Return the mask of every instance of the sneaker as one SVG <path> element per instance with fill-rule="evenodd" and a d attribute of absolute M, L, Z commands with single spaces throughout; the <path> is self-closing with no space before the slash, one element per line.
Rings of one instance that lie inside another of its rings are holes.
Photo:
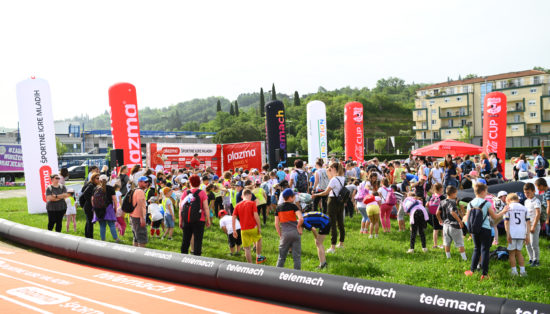
<path fill-rule="evenodd" d="M 409 254 L 414 253 L 414 249 L 410 249 L 406 252 Z"/>
<path fill-rule="evenodd" d="M 533 260 L 532 263 L 531 262 L 529 266 L 534 267 L 536 267 L 540 265 L 538 261 L 537 260 Z"/>
<path fill-rule="evenodd" d="M 336 246 L 336 248 L 344 248 L 344 245 L 340 243 L 339 242 Z"/>
<path fill-rule="evenodd" d="M 468 270 L 463 273 L 467 276 L 472 276 L 473 274 L 474 273 L 470 270 Z"/>
<path fill-rule="evenodd" d="M 489 278 L 489 276 L 487 275 L 482 275 L 480 279 L 481 281 L 486 280 L 490 279 Z"/>
<path fill-rule="evenodd" d="M 332 248 L 330 248 L 326 250 L 327 255 L 328 254 L 332 254 L 335 253 L 335 250 Z"/>
<path fill-rule="evenodd" d="M 498 245 L 498 241 L 494 240 L 496 241 L 493 241 L 492 245 Z"/>
<path fill-rule="evenodd" d="M 436 245 L 433 245 L 432 249 L 433 248 L 435 249 L 440 248 Z"/>
<path fill-rule="evenodd" d="M 373 235 L 369 235 L 369 237 L 367 238 L 372 239 L 373 237 Z"/>
<path fill-rule="evenodd" d="M 422 250 L 424 253 L 428 252 L 428 249 L 426 248 L 422 248 Z"/>
<path fill-rule="evenodd" d="M 376 234 L 375 233 L 374 238 L 378 238 L 378 234 Z"/>
<path fill-rule="evenodd" d="M 536 265 L 534 266 L 540 266 L 540 261 L 538 260 L 535 261 Z"/>
<path fill-rule="evenodd" d="M 517 271 L 518 270 L 513 270 L 510 272 L 511 276 L 518 276 L 519 275 Z"/>
<path fill-rule="evenodd" d="M 318 266 L 317 265 L 317 269 L 321 270 L 322 269 L 327 268 L 327 263 L 326 262 L 322 264 Z"/>
<path fill-rule="evenodd" d="M 265 256 L 260 256 L 262 255 L 258 256 L 256 260 L 256 264 L 261 264 L 265 262 L 266 258 Z"/>
<path fill-rule="evenodd" d="M 444 246 L 443 245 L 439 245 L 438 248 L 440 249 L 444 249 Z"/>
<path fill-rule="evenodd" d="M 527 277 L 527 272 L 521 272 L 520 275 L 522 277 Z"/>
<path fill-rule="evenodd" d="M 533 262 L 533 260 L 529 260 L 528 263 L 530 265 L 530 267 Z"/>

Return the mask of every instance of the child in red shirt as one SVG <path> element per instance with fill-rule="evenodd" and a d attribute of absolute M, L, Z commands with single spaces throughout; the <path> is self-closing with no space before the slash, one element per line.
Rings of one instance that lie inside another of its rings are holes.
<path fill-rule="evenodd" d="M 252 191 L 246 188 L 243 192 L 243 201 L 237 204 L 233 213 L 233 221 L 232 221 L 235 239 L 238 236 L 236 232 L 236 219 L 239 219 L 241 226 L 242 247 L 244 248 L 246 258 L 248 263 L 252 263 L 251 250 L 252 244 L 256 243 L 256 263 L 260 264 L 266 261 L 266 257 L 261 255 L 261 245 L 262 243 L 260 218 L 257 211 L 257 207 L 255 202 L 251 200 L 252 196 Z"/>

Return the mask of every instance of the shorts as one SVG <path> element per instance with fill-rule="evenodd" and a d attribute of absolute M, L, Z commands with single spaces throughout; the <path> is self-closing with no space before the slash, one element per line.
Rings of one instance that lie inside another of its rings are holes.
<path fill-rule="evenodd" d="M 379 215 L 380 213 L 380 207 L 377 205 L 368 205 L 367 208 L 367 214 L 368 216 Z"/>
<path fill-rule="evenodd" d="M 266 200 L 266 204 L 267 206 L 271 205 L 271 197 L 268 195 Z"/>
<path fill-rule="evenodd" d="M 403 221 L 404 219 L 405 213 L 404 209 L 400 206 L 397 213 L 397 220 L 399 221 Z"/>
<path fill-rule="evenodd" d="M 260 234 L 258 234 L 258 230 L 256 226 L 255 228 L 246 230 L 241 230 L 242 244 L 244 248 L 252 246 L 252 244 L 256 242 L 262 238 Z"/>
<path fill-rule="evenodd" d="M 140 222 L 140 218 L 130 217 L 131 219 L 131 224 L 133 235 L 133 241 L 136 243 L 142 244 L 146 244 L 148 242 L 147 227 L 141 227 Z"/>
<path fill-rule="evenodd" d="M 165 220 L 166 229 L 167 228 L 174 228 L 175 222 L 174 224 L 174 220 L 171 214 L 166 214 L 164 218 Z"/>
<path fill-rule="evenodd" d="M 512 239 L 507 248 L 508 251 L 516 250 L 521 251 L 525 240 L 523 239 Z"/>
<path fill-rule="evenodd" d="M 242 244 L 241 233 L 241 229 L 237 229 L 237 234 L 238 234 L 237 238 L 234 238 L 233 233 L 227 235 L 228 237 L 228 244 L 230 248 L 232 248 L 236 246 L 234 245 L 241 246 Z"/>
<path fill-rule="evenodd" d="M 455 228 L 448 224 L 444 224 L 443 227 L 443 242 L 444 246 L 450 246 L 451 242 L 455 242 L 455 248 L 464 247 L 463 233 L 461 228 Z"/>
<path fill-rule="evenodd" d="M 436 215 L 428 213 L 429 217 L 428 223 L 432 226 L 434 230 L 442 230 L 443 228 L 439 222 Z"/>
<path fill-rule="evenodd" d="M 330 228 L 331 228 L 330 224 L 327 224 L 324 228 L 320 229 L 318 229 L 318 234 L 321 235 L 326 235 L 330 234 Z"/>
<path fill-rule="evenodd" d="M 277 198 L 274 194 L 273 196 L 272 194 L 270 203 L 273 204 L 277 204 L 278 202 Z"/>
<path fill-rule="evenodd" d="M 164 219 L 159 219 L 161 220 L 153 221 L 152 224 L 152 228 L 155 229 L 159 229 L 162 224 L 163 220 Z"/>

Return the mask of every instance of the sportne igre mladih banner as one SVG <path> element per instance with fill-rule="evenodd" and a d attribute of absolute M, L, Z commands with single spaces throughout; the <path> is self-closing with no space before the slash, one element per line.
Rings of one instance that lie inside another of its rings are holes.
<path fill-rule="evenodd" d="M 28 213 L 46 213 L 46 187 L 51 184 L 50 174 L 58 172 L 58 162 L 55 137 L 55 131 L 51 101 L 51 95 L 49 85 L 46 80 L 33 77 L 20 82 L 16 87 L 17 95 L 20 130 L 28 209 Z"/>

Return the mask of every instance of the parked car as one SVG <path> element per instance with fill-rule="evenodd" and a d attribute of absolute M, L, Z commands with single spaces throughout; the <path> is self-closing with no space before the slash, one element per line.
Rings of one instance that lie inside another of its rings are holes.
<path fill-rule="evenodd" d="M 84 178 L 85 178 L 85 166 L 73 166 L 68 168 L 69 175 L 69 179 Z"/>

